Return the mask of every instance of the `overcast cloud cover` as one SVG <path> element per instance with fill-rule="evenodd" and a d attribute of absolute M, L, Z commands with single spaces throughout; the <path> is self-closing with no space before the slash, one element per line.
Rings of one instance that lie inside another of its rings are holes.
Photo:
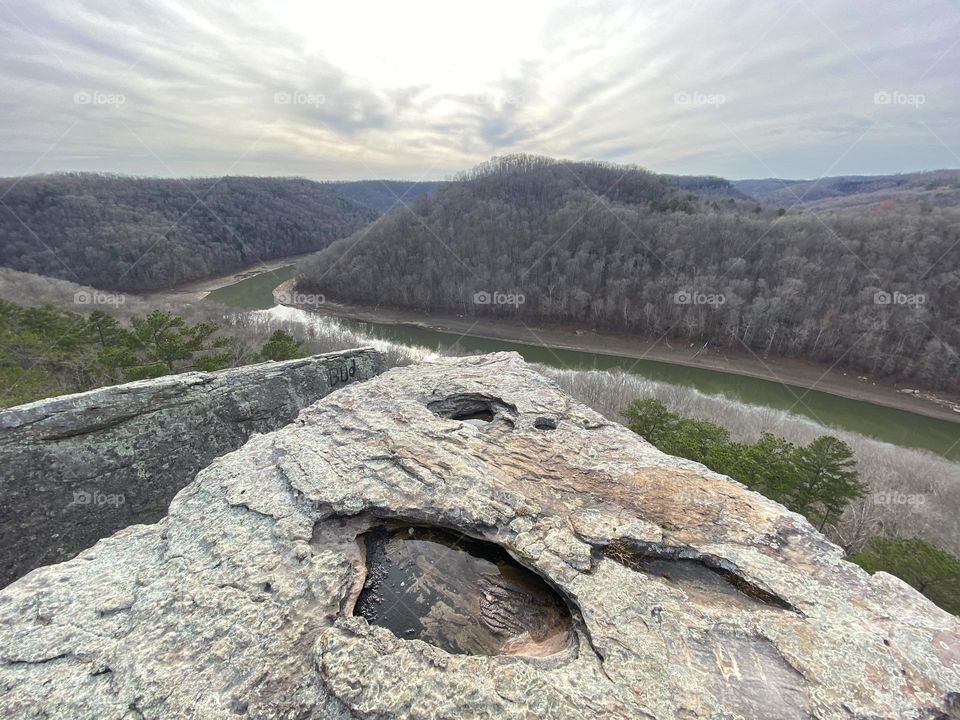
<path fill-rule="evenodd" d="M 746 177 L 806 177 L 960 167 L 960 4 L 955 0 L 762 0 L 549 3 L 527 0 L 486 0 L 482 3 L 247 0 L 216 2 L 165 0 L 0 0 L 0 175 L 75 169 L 172 176 L 237 174 L 300 175 L 317 178 L 443 178 L 496 154 L 523 151 L 561 157 L 638 163 L 656 171 Z"/>

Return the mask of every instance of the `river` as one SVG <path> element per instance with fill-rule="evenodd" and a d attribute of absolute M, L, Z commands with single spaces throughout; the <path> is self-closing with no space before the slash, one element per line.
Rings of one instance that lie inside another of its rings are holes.
<path fill-rule="evenodd" d="M 586 352 L 443 332 L 413 325 L 365 322 L 340 318 L 338 322 L 371 336 L 401 344 L 438 349 L 456 344 L 467 353 L 509 350 L 519 352 L 526 360 L 560 368 L 608 370 L 621 369 L 658 381 L 695 388 L 703 393 L 728 396 L 745 403 L 790 411 L 829 426 L 847 430 L 901 446 L 925 449 L 954 460 L 960 460 L 960 424 L 894 408 L 783 383 L 730 373 L 647 359 L 642 360 L 597 352 Z M 265 309 L 274 306 L 272 289 L 293 275 L 293 265 L 259 274 L 213 291 L 204 299 L 243 309 Z"/>

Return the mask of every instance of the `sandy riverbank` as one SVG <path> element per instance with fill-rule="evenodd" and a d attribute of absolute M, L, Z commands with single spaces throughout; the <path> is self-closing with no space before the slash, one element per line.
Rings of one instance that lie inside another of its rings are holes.
<path fill-rule="evenodd" d="M 198 302 L 214 290 L 231 285 L 258 274 L 294 264 L 314 253 L 308 253 L 301 255 L 284 257 L 255 264 L 228 274 L 189 282 L 172 288 L 142 294 L 141 297 L 147 300 L 164 300 L 178 302 Z"/>
<path fill-rule="evenodd" d="M 374 323 L 408 325 L 448 333 L 577 351 L 656 361 L 764 379 L 911 412 L 960 424 L 960 413 L 952 409 L 960 407 L 960 396 L 939 393 L 907 394 L 901 391 L 914 388 L 873 379 L 805 360 L 775 357 L 763 358 L 748 349 L 737 351 L 725 348 L 706 350 L 700 345 L 679 344 L 662 338 L 655 339 L 578 329 L 571 327 L 533 325 L 517 321 L 468 317 L 341 304 L 328 301 L 322 305 L 302 308 L 331 315 Z M 186 302 L 199 301 L 213 290 L 233 284 L 254 275 L 296 263 L 308 254 L 276 259 L 219 277 L 192 282 L 169 290 L 152 293 L 144 297 Z M 292 287 L 292 281 L 286 281 L 284 287 Z"/>
<path fill-rule="evenodd" d="M 739 352 L 726 349 L 706 350 L 700 345 L 682 345 L 662 339 L 648 339 L 609 333 L 579 330 L 567 327 L 531 325 L 516 321 L 452 316 L 339 304 L 328 301 L 324 305 L 305 308 L 316 312 L 375 323 L 410 325 L 442 332 L 570 350 L 657 361 L 758 378 L 864 401 L 940 419 L 960 423 L 960 413 L 951 408 L 960 406 L 960 397 L 929 393 L 919 396 L 901 392 L 909 387 L 875 380 L 809 361 L 777 357 L 763 358 L 747 349 Z"/>

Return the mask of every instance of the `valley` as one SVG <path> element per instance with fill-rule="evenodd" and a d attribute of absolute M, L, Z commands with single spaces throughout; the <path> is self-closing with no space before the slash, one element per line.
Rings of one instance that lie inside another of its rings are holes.
<path fill-rule="evenodd" d="M 531 720 L 960 720 L 960 123 L 960 4 L 953 2 L 631 2 L 465 3 L 137 2 L 0 0 L 0 116 L 0 671 L 0 719 L 207 720 Z"/>
<path fill-rule="evenodd" d="M 824 426 L 840 428 L 901 446 L 925 449 L 952 459 L 960 459 L 960 415 L 943 404 L 902 393 L 887 384 L 864 382 L 822 365 L 779 358 L 761 359 L 746 352 L 703 353 L 691 348 L 668 347 L 663 341 L 646 343 L 629 337 L 568 329 L 533 327 L 503 319 L 474 319 L 329 303 L 304 309 L 337 319 L 345 328 L 393 343 L 436 350 L 445 348 L 454 354 L 517 351 L 527 360 L 560 369 L 627 371 L 664 383 L 687 387 L 712 395 L 720 395 L 743 403 L 786 411 L 808 418 Z M 209 283 L 219 287 L 204 298 L 208 301 L 245 309 L 267 309 L 275 305 L 272 289 L 294 274 L 292 264 L 235 282 L 233 275 Z"/>

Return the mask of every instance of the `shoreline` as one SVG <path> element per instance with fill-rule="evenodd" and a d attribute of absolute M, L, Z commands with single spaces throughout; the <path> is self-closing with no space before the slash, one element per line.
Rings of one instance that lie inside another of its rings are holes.
<path fill-rule="evenodd" d="M 750 377 L 808 390 L 812 390 L 960 424 L 960 413 L 951 408 L 960 406 L 960 398 L 922 390 L 923 396 L 901 392 L 909 386 L 898 387 L 892 383 L 874 380 L 810 361 L 780 357 L 765 359 L 747 351 L 739 352 L 724 348 L 717 351 L 705 351 L 698 345 L 679 347 L 663 339 L 654 340 L 597 331 L 558 326 L 529 325 L 505 319 L 479 319 L 346 304 L 328 301 L 322 305 L 298 308 L 314 312 L 377 324 L 404 325 L 452 334 L 574 351 L 658 362 Z"/>
<path fill-rule="evenodd" d="M 305 254 L 278 258 L 254 264 L 224 275 L 195 280 L 163 290 L 157 290 L 141 294 L 140 297 L 149 300 L 163 299 L 172 301 L 191 302 L 198 302 L 202 300 L 212 291 L 235 284 L 251 277 L 287 266 L 292 265 L 315 253 L 311 252 Z"/>
<path fill-rule="evenodd" d="M 715 351 L 706 351 L 694 344 L 681 347 L 664 339 L 652 339 L 564 326 L 527 325 L 521 322 L 504 319 L 469 318 L 440 313 L 428 313 L 348 304 L 328 301 L 323 304 L 299 307 L 306 311 L 378 324 L 411 326 L 443 333 L 632 359 L 645 360 L 754 378 L 807 390 L 811 390 L 960 424 L 960 413 L 951 408 L 960 408 L 960 396 L 923 390 L 916 394 L 901 392 L 909 387 L 872 379 L 860 380 L 858 375 L 807 360 L 779 357 L 763 359 L 753 353 L 722 348 Z M 220 276 L 196 281 L 145 296 L 149 299 L 161 298 L 185 302 L 198 301 L 214 290 L 231 285 L 261 273 L 295 264 L 312 253 L 275 259 Z M 288 280 L 274 288 L 274 296 L 283 287 L 290 287 L 294 280 Z"/>

